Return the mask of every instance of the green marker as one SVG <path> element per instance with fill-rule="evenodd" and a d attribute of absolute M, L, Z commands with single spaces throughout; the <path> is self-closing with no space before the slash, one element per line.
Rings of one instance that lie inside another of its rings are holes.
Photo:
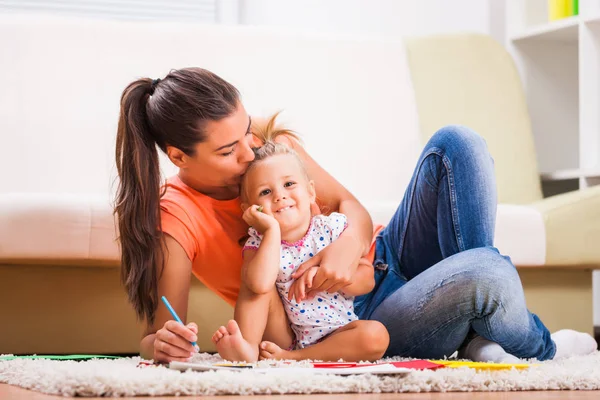
<path fill-rule="evenodd" d="M 258 212 L 262 212 L 263 208 L 263 206 L 259 206 L 257 209 Z"/>

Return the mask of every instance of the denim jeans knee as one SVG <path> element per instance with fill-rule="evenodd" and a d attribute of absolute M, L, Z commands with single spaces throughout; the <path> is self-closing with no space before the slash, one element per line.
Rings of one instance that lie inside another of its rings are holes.
<path fill-rule="evenodd" d="M 465 126 L 459 125 L 448 125 L 438 130 L 430 139 L 426 147 L 433 146 L 448 151 L 455 151 L 461 154 L 471 156 L 485 156 L 491 159 L 485 139 L 479 134 L 473 130 Z"/>

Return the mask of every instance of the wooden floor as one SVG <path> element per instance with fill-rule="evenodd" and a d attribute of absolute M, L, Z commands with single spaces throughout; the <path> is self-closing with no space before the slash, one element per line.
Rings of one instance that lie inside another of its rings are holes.
<path fill-rule="evenodd" d="M 536 392 L 505 392 L 451 393 L 419 393 L 397 394 L 345 394 L 327 395 L 323 394 L 315 395 L 282 395 L 268 396 L 264 395 L 244 396 L 214 396 L 219 400 L 274 400 L 284 397 L 288 397 L 294 400 L 391 400 L 399 399 L 424 400 L 430 399 L 451 400 L 465 400 L 469 399 L 484 400 L 527 400 L 550 399 L 569 399 L 586 400 L 599 399 L 600 391 L 538 391 Z M 47 395 L 0 383 L 0 399 L 21 400 L 33 400 L 66 399 L 63 397 Z M 138 400 L 147 399 L 157 400 L 174 399 L 189 400 L 205 398 L 209 396 L 186 396 L 184 397 L 141 397 L 119 398 L 123 399 Z M 106 399 L 104 398 L 86 398 L 90 399 Z"/>

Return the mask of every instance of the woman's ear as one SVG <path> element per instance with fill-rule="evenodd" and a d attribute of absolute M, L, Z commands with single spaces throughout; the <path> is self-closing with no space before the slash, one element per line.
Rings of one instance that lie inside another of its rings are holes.
<path fill-rule="evenodd" d="M 167 149 L 167 155 L 171 162 L 179 168 L 183 168 L 185 166 L 186 160 L 186 156 L 184 152 L 177 148 L 172 146 L 167 146 L 166 151 Z"/>

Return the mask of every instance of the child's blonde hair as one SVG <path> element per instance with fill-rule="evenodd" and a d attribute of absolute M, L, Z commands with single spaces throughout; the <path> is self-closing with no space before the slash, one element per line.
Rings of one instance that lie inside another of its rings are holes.
<path fill-rule="evenodd" d="M 278 136 L 285 135 L 289 136 L 299 141 L 301 140 L 295 131 L 279 126 L 275 123 L 280 113 L 280 111 L 273 114 L 268 120 L 262 119 L 258 119 L 252 120 L 251 129 L 252 134 L 258 138 L 264 143 L 269 142 L 273 142 Z"/>
<path fill-rule="evenodd" d="M 262 120 L 252 122 L 251 130 L 253 135 L 260 139 L 263 144 L 261 147 L 252 148 L 256 158 L 248 165 L 244 178 L 252 168 L 262 161 L 276 155 L 285 154 L 291 155 L 296 159 L 308 181 L 308 174 L 304 164 L 294 149 L 284 144 L 274 142 L 278 136 L 285 135 L 299 141 L 298 135 L 293 131 L 276 125 L 276 120 L 280 112 L 277 112 L 266 121 Z M 242 186 L 244 186 L 245 179 L 242 179 Z M 245 189 L 241 192 L 245 197 Z"/>
<path fill-rule="evenodd" d="M 245 182 L 248 172 L 260 162 L 273 156 L 281 154 L 289 154 L 293 156 L 300 166 L 308 181 L 308 175 L 305 165 L 299 157 L 295 150 L 288 146 L 274 141 L 279 135 L 285 135 L 290 137 L 295 140 L 300 141 L 299 136 L 293 131 L 276 125 L 276 119 L 279 114 L 279 111 L 271 116 L 268 120 L 252 120 L 251 133 L 258 138 L 263 144 L 262 146 L 253 148 L 255 157 L 248 167 L 242 179 L 241 185 L 242 189 L 240 194 L 243 203 L 248 199 Z M 241 247 L 250 236 L 246 234 L 238 240 Z"/>

